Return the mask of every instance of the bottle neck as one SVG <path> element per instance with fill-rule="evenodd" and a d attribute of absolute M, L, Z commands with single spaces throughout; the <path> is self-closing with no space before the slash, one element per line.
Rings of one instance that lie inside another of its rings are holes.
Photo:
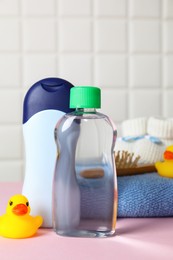
<path fill-rule="evenodd" d="M 87 113 L 85 114 L 90 113 L 95 114 L 97 112 L 95 108 L 76 108 L 76 112 L 82 114 Z"/>

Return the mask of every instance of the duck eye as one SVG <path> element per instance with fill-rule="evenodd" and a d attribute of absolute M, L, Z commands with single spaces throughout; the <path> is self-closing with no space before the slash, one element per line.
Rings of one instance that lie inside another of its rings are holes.
<path fill-rule="evenodd" d="M 26 202 L 26 206 L 28 207 L 29 206 L 29 202 Z"/>
<path fill-rule="evenodd" d="M 12 206 L 13 204 L 12 200 L 11 202 L 10 200 L 9 205 Z"/>

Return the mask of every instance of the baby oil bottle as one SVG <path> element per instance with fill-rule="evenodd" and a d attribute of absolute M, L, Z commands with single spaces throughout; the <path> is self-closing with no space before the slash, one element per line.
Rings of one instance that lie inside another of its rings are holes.
<path fill-rule="evenodd" d="M 81 237 L 108 237 L 115 234 L 115 230 L 117 214 L 117 181 L 114 154 L 114 149 L 117 132 L 115 127 L 109 117 L 101 113 L 97 112 L 96 108 L 100 108 L 101 100 L 101 90 L 96 87 L 80 86 L 78 87 L 72 87 L 70 91 L 70 108 L 75 108 L 75 111 L 64 115 L 58 122 L 55 128 L 55 139 L 57 147 L 57 159 L 55 169 L 53 185 L 53 227 L 57 234 L 66 236 Z"/>

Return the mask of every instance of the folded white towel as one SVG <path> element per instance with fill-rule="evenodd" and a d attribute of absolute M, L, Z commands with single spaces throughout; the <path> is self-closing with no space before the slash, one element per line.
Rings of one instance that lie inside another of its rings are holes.
<path fill-rule="evenodd" d="M 140 117 L 142 118 L 138 118 L 126 120 L 122 122 L 122 136 L 136 136 L 145 135 L 147 132 L 147 118 L 146 118 Z"/>
<path fill-rule="evenodd" d="M 116 144 L 115 147 L 115 151 L 128 151 L 129 153 L 133 153 L 134 151 L 134 143 L 127 142 L 122 140 L 121 138 L 117 138 Z"/>
<path fill-rule="evenodd" d="M 140 156 L 141 158 L 138 163 L 145 164 L 152 164 L 158 161 L 163 161 L 163 154 L 166 147 L 173 144 L 173 118 L 167 119 L 163 119 L 152 117 L 148 118 L 150 119 L 144 118 L 138 118 L 126 120 L 122 123 L 122 134 L 123 138 L 118 138 L 115 148 L 115 151 L 123 151 L 121 150 L 127 151 L 130 153 L 134 153 L 135 156 Z"/>
<path fill-rule="evenodd" d="M 147 133 L 152 136 L 158 137 L 162 139 L 173 139 L 173 118 L 168 119 L 164 119 L 151 117 L 148 120 L 147 129 Z"/>
<path fill-rule="evenodd" d="M 132 141 L 134 142 L 123 141 L 122 138 L 118 138 L 116 144 L 115 149 L 116 153 L 118 151 L 127 151 L 130 153 L 134 153 L 134 155 L 135 157 L 140 156 L 140 161 L 139 159 L 138 164 L 153 164 L 157 161 L 162 161 L 163 159 L 163 154 L 166 148 L 166 146 L 164 143 L 160 144 L 154 143 L 149 139 L 144 137 L 144 138 L 138 140 Z"/>
<path fill-rule="evenodd" d="M 138 155 L 141 157 L 139 161 L 139 163 L 144 164 L 153 164 L 157 161 L 162 161 L 163 159 L 163 154 L 166 148 L 164 144 L 157 144 L 150 141 L 149 139 L 144 138 L 139 140 L 134 143 L 134 152 L 135 156 L 139 156 Z"/>

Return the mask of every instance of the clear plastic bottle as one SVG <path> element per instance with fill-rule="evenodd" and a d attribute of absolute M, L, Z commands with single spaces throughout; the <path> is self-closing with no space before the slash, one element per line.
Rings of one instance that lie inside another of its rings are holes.
<path fill-rule="evenodd" d="M 57 124 L 55 130 L 55 137 L 58 153 L 55 171 L 53 189 L 53 226 L 57 234 L 61 235 L 79 237 L 106 237 L 114 235 L 117 215 L 117 181 L 114 156 L 114 149 L 117 132 L 111 120 L 105 115 L 97 112 L 95 108 L 100 108 L 101 92 L 98 87 L 73 87 L 70 92 L 70 108 L 76 108 L 76 111 L 65 115 Z"/>

